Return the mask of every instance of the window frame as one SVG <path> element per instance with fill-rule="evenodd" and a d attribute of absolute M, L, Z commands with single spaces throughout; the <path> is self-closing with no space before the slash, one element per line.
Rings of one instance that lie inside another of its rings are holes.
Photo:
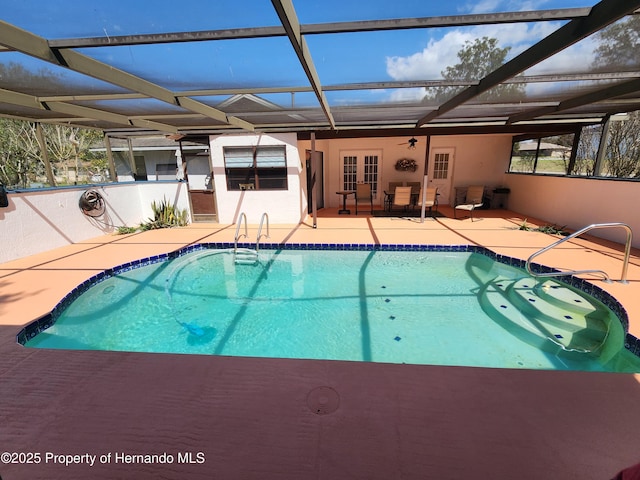
<path fill-rule="evenodd" d="M 223 157 L 226 179 L 227 191 L 259 190 L 268 191 L 288 191 L 287 156 L 286 145 L 253 145 L 251 146 L 223 146 Z M 275 162 L 283 165 L 260 165 L 261 157 L 264 163 Z M 233 158 L 243 166 L 236 166 L 230 165 Z M 232 154 L 236 154 L 235 158 Z"/>

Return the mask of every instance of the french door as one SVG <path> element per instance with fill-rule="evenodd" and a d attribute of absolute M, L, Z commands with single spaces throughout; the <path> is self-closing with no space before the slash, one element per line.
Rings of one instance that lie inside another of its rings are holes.
<path fill-rule="evenodd" d="M 356 191 L 356 183 L 367 183 L 371 185 L 372 194 L 374 199 L 378 199 L 378 188 L 379 168 L 381 153 L 380 151 L 342 151 L 340 155 L 341 159 L 341 173 L 340 188 L 345 191 Z"/>

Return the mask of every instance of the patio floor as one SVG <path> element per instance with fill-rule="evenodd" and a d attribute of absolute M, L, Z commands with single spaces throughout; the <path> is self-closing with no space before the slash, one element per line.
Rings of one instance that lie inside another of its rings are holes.
<path fill-rule="evenodd" d="M 429 479 L 489 478 L 494 479 L 609 479 L 622 468 L 640 461 L 638 434 L 640 430 L 640 375 L 383 364 L 369 363 L 109 352 L 24 349 L 14 340 L 21 326 L 49 312 L 60 299 L 78 284 L 106 268 L 200 242 L 232 242 L 236 225 L 194 224 L 188 227 L 118 236 L 108 235 L 0 265 L 0 445 L 8 452 L 41 454 L 40 463 L 0 462 L 0 476 L 5 479 L 102 478 L 233 479 Z M 271 225 L 269 242 L 310 243 L 359 243 L 480 244 L 498 253 L 525 259 L 532 253 L 556 240 L 551 235 L 517 230 L 524 217 L 506 210 L 481 210 L 476 221 L 454 219 L 450 208 L 440 207 L 443 217 L 425 220 L 364 215 L 338 215 L 335 209 L 320 210 L 317 228 L 312 228 L 311 219 L 299 225 Z M 572 240 L 536 259 L 540 263 L 570 269 L 601 268 L 617 280 L 622 268 L 622 246 L 590 237 Z M 640 338 L 640 253 L 633 250 L 627 285 L 606 283 L 594 276 L 593 282 L 616 297 L 628 312 L 631 333 Z M 309 405 L 320 386 L 340 400 L 336 412 L 318 416 Z M 76 455 L 77 464 L 61 465 L 53 455 Z M 128 458 L 123 455 L 172 455 Z M 256 225 L 249 225 L 251 239 L 255 237 Z M 528 218 L 533 226 L 546 223 Z"/>

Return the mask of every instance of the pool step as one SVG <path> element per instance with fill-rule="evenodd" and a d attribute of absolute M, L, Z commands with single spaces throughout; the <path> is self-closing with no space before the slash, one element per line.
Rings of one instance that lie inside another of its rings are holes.
<path fill-rule="evenodd" d="M 235 264 L 239 264 L 252 265 L 256 264 L 258 261 L 258 252 L 253 249 L 243 248 L 239 248 L 235 250 L 234 256 L 234 260 Z"/>
<path fill-rule="evenodd" d="M 483 309 L 495 320 L 512 333 L 528 343 L 544 350 L 574 352 L 585 354 L 598 354 L 609 333 L 609 319 L 608 312 L 578 293 L 559 283 L 549 280 L 542 283 L 530 278 L 512 279 L 497 278 L 485 284 L 480 294 L 480 301 Z"/>
<path fill-rule="evenodd" d="M 607 323 L 602 319 L 607 317 L 606 312 L 601 311 L 586 298 L 574 291 L 553 281 L 548 281 L 541 285 L 531 279 L 521 279 L 511 284 L 509 288 L 509 296 L 514 304 L 524 312 L 531 312 L 535 318 L 539 318 L 546 323 L 571 332 L 579 332 L 597 340 L 605 337 L 608 330 Z M 548 292 L 553 292 L 552 296 Z"/>

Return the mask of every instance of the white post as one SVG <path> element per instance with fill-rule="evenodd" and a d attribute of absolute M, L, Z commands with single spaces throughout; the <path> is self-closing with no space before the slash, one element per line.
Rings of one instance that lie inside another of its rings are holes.
<path fill-rule="evenodd" d="M 428 182 L 429 155 L 430 153 L 430 135 L 426 135 L 426 144 L 425 163 L 423 181 L 422 191 L 421 205 L 421 223 L 423 223 L 425 219 L 426 213 L 426 198 Z"/>

